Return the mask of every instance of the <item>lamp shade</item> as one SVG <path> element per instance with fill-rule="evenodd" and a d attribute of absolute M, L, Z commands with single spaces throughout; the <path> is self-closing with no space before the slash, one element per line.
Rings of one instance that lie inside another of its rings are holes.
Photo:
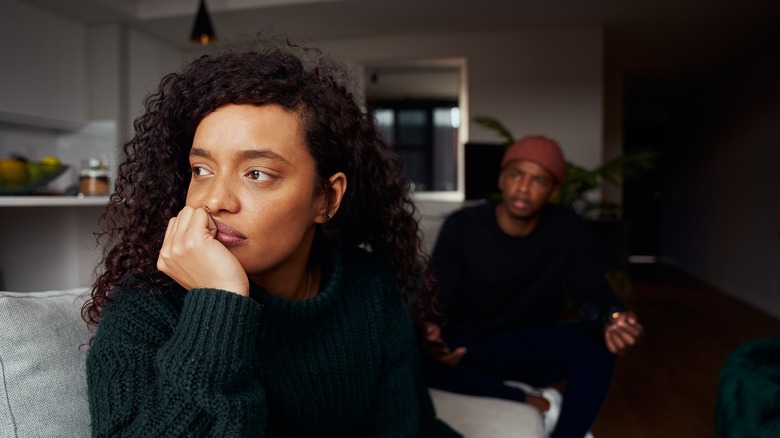
<path fill-rule="evenodd" d="M 207 10 L 205 5 L 204 0 L 200 0 L 199 8 L 192 31 L 190 39 L 194 42 L 204 45 L 212 43 L 217 39 Z"/>

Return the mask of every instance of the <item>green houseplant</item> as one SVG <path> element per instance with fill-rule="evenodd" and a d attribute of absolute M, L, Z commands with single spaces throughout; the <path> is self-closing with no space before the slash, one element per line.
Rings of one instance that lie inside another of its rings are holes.
<path fill-rule="evenodd" d="M 593 200 L 591 194 L 605 183 L 619 186 L 625 178 L 635 178 L 652 169 L 654 164 L 655 152 L 648 150 L 642 150 L 633 152 L 626 152 L 592 169 L 588 169 L 570 162 L 566 160 L 566 176 L 561 185 L 560 190 L 556 203 L 569 207 L 581 215 L 590 218 L 608 217 L 615 218 L 621 217 L 621 207 L 619 203 Z M 477 124 L 495 132 L 507 147 L 515 142 L 515 136 L 500 122 L 494 118 L 486 116 L 476 116 L 473 120 Z"/>

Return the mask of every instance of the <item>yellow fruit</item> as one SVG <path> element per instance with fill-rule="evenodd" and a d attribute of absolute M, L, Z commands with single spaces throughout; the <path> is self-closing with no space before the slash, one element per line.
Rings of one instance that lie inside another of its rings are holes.
<path fill-rule="evenodd" d="M 41 159 L 40 165 L 41 164 L 47 166 L 60 166 L 61 162 L 59 158 L 55 156 L 46 156 Z"/>
<path fill-rule="evenodd" d="M 47 175 L 52 174 L 56 172 L 60 169 L 61 163 L 58 157 L 52 156 L 45 156 L 37 166 L 42 173 Z"/>
<path fill-rule="evenodd" d="M 7 158 L 0 161 L 0 180 L 5 183 L 14 185 L 17 184 L 22 184 L 28 181 L 29 177 L 29 174 L 26 162 L 20 160 L 9 158 Z"/>

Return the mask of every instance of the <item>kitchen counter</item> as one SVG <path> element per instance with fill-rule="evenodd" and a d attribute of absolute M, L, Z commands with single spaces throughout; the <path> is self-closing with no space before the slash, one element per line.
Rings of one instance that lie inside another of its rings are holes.
<path fill-rule="evenodd" d="M 108 204 L 109 196 L 91 196 L 82 198 L 66 196 L 0 196 L 0 207 L 53 207 L 64 206 L 68 207 L 91 206 L 104 206 Z"/>

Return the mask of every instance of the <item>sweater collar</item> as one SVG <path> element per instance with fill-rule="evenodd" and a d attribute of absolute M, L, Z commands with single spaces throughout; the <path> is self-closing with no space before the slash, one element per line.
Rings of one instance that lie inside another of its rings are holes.
<path fill-rule="evenodd" d="M 321 280 L 317 295 L 304 300 L 290 300 L 277 297 L 272 295 L 259 286 L 250 281 L 250 296 L 263 306 L 260 327 L 262 337 L 290 337 L 290 330 L 301 331 L 329 313 L 329 309 L 338 298 L 341 292 L 343 272 L 343 260 L 339 253 L 332 247 L 324 244 L 322 248 L 313 248 L 312 255 L 318 258 L 321 268 Z"/>

